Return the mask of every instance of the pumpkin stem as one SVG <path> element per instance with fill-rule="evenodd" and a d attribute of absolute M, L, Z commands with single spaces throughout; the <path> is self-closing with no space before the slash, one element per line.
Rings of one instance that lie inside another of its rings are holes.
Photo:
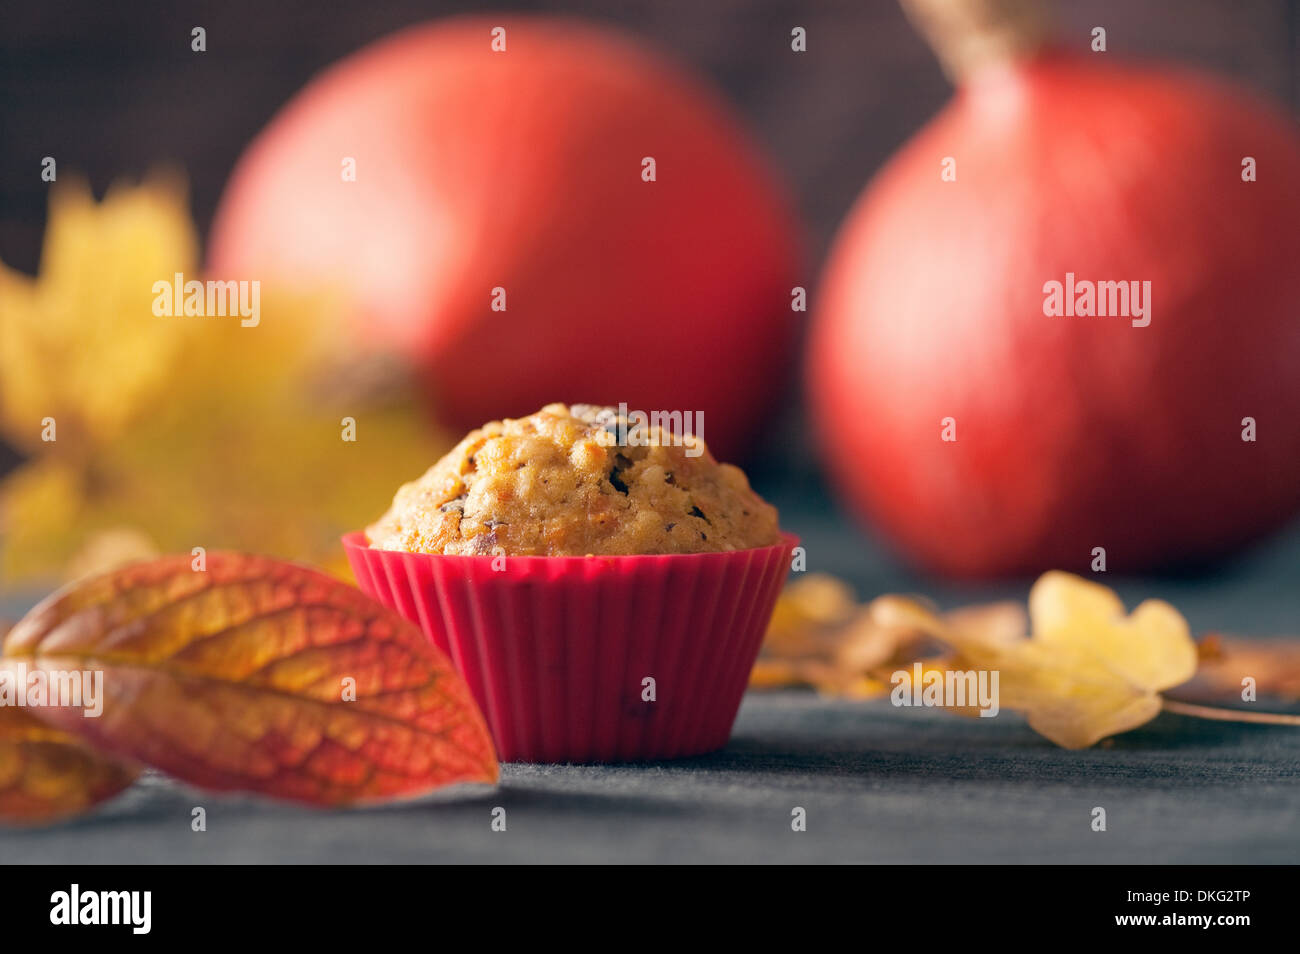
<path fill-rule="evenodd" d="M 1048 32 L 1049 17 L 1047 0 L 900 0 L 904 12 L 935 52 L 946 75 L 958 85 L 986 65 L 1005 62 L 1033 54 L 1042 46 Z"/>
<path fill-rule="evenodd" d="M 1300 726 L 1300 714 L 1249 712 L 1240 710 L 1188 703 L 1166 698 L 1162 700 L 1162 706 L 1165 711 L 1191 717 L 1228 722 Z"/>

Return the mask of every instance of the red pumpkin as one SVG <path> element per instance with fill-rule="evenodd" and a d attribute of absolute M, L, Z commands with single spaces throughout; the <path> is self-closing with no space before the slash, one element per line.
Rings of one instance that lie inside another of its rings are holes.
<path fill-rule="evenodd" d="M 502 416 L 518 416 L 555 400 L 619 403 L 641 410 L 702 410 L 706 441 L 728 456 L 744 445 L 777 391 L 795 328 L 790 303 L 797 267 L 793 222 L 779 190 L 722 100 L 692 78 L 625 37 L 574 21 L 496 16 L 458 19 L 406 29 L 349 57 L 312 82 L 285 107 L 248 149 L 232 175 L 212 230 L 209 257 L 214 274 L 331 285 L 346 290 L 355 303 L 359 344 L 408 353 L 421 368 L 439 418 L 459 431 Z M 355 182 L 344 179 L 344 159 L 355 159 Z M 654 181 L 646 181 L 647 157 L 654 160 Z"/>
<path fill-rule="evenodd" d="M 1170 69 L 1120 65 L 1108 55 L 1050 51 L 985 66 L 962 77 L 953 101 L 880 171 L 843 226 L 823 280 L 811 336 L 807 384 L 827 463 L 846 500 L 917 565 L 966 577 L 1093 567 L 1103 547 L 1106 569 L 1137 570 L 1216 557 L 1277 526 L 1300 507 L 1300 141 L 1293 120 L 1223 82 Z M 1049 316 L 1050 281 L 1065 283 L 1069 272 L 1079 281 L 1150 281 L 1149 324 L 1126 317 Z M 1257 179 L 1243 181 L 1252 156 Z"/>

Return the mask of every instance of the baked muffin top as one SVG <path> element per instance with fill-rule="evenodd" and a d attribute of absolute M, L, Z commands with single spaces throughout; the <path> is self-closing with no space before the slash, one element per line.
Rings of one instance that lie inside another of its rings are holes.
<path fill-rule="evenodd" d="M 716 462 L 700 437 L 646 424 L 644 417 L 598 406 L 552 404 L 527 417 L 491 422 L 472 432 L 418 479 L 400 487 L 388 512 L 366 530 L 372 548 L 455 555 L 541 555 L 560 556 L 697 553 L 747 549 L 779 542 L 777 510 L 754 493 L 740 468 Z"/>

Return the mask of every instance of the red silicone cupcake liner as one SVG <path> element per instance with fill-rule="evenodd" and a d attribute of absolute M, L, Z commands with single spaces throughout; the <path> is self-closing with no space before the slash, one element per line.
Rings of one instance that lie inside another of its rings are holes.
<path fill-rule="evenodd" d="M 486 718 L 502 761 L 597 762 L 667 759 L 711 752 L 726 744 L 797 539 L 790 534 L 771 547 L 718 553 L 600 557 L 511 557 L 430 555 L 370 549 L 362 532 L 343 537 L 347 557 L 363 591 L 418 624 L 462 673 Z"/>

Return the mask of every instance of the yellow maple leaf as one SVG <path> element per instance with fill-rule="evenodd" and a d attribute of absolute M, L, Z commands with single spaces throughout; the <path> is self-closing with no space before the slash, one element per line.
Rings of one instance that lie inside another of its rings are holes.
<path fill-rule="evenodd" d="M 144 405 L 161 393 L 171 375 L 173 358 L 184 345 L 185 327 L 152 319 L 152 282 L 175 271 L 192 271 L 197 257 L 196 231 L 185 212 L 185 192 L 175 178 L 160 178 L 135 189 L 114 188 L 96 205 L 87 185 L 75 180 L 52 191 L 39 281 L 0 265 L 0 416 L 7 441 L 26 453 L 87 456 L 93 448 L 112 442 Z M 57 420 L 57 442 L 42 441 L 43 419 Z"/>
<path fill-rule="evenodd" d="M 894 596 L 878 598 L 871 606 L 872 617 L 883 626 L 913 628 L 927 633 L 956 650 L 956 657 L 945 664 L 949 669 L 973 668 L 999 672 L 999 705 L 1022 712 L 1033 729 L 1059 745 L 1071 749 L 1090 746 L 1101 739 L 1137 727 L 1155 717 L 1163 707 L 1159 692 L 1190 679 L 1195 673 L 1198 655 L 1185 620 L 1170 604 L 1148 600 L 1127 616 L 1122 603 L 1110 589 L 1063 572 L 1048 572 L 1036 582 L 1029 597 L 1030 636 L 1018 639 L 989 639 L 987 632 L 956 626 L 914 600 Z"/>
<path fill-rule="evenodd" d="M 423 471 L 450 443 L 426 424 L 400 366 L 383 368 L 383 389 L 344 387 L 362 365 L 345 333 L 342 313 L 327 289 L 309 296 L 261 284 L 260 322 L 246 328 L 237 317 L 156 317 L 154 282 L 198 278 L 197 243 L 178 180 L 164 178 L 112 191 L 98 204 L 82 184 L 54 191 L 39 276 L 32 279 L 0 265 L 0 435 L 25 456 L 18 468 L 0 479 L 0 581 L 6 584 L 107 568 L 118 559 L 195 547 L 249 549 L 343 568 L 338 535 L 365 525 L 387 506 L 394 488 Z M 352 420 L 356 440 L 345 440 L 345 418 Z M 49 419 L 56 423 L 55 440 L 43 439 Z"/>
<path fill-rule="evenodd" d="M 1126 618 L 1122 601 L 1108 587 L 1056 570 L 1043 575 L 1031 590 L 1028 603 L 1034 638 L 1049 647 L 1078 647 L 1101 659 L 1133 683 L 1157 692 L 1183 683 L 1195 675 L 1198 653 L 1184 618 L 1172 605 L 1160 600 L 1145 600 Z"/>

